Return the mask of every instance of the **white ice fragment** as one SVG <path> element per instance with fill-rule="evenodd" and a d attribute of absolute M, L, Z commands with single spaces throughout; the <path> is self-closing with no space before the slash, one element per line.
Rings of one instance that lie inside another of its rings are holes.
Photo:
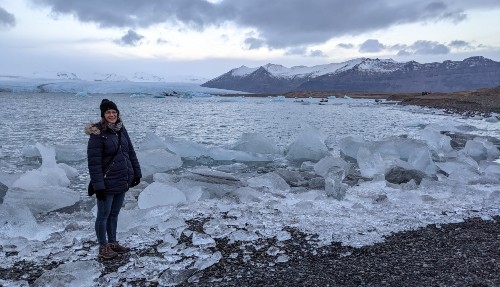
<path fill-rule="evenodd" d="M 231 192 L 231 195 L 234 195 L 239 201 L 243 203 L 260 202 L 261 193 L 250 187 L 241 187 Z"/>
<path fill-rule="evenodd" d="M 165 205 L 175 205 L 181 203 L 185 203 L 187 200 L 185 194 L 177 188 L 163 183 L 154 182 L 149 185 L 139 194 L 138 203 L 139 208 L 142 209 Z"/>
<path fill-rule="evenodd" d="M 271 190 L 284 191 L 288 191 L 290 190 L 290 186 L 288 185 L 284 179 L 274 172 L 272 172 L 261 176 L 255 177 L 248 179 L 248 182 L 249 186 L 254 188 L 265 187 L 269 188 Z"/>
<path fill-rule="evenodd" d="M 291 239 L 291 235 L 288 231 L 282 230 L 281 232 L 280 230 L 276 236 L 276 239 L 279 241 L 284 241 L 289 240 Z"/>
<path fill-rule="evenodd" d="M 259 239 L 259 235 L 252 231 L 242 230 L 235 230 L 237 231 L 233 231 L 228 237 L 228 238 L 230 241 L 230 243 L 233 243 L 237 241 L 244 241 L 242 242 L 249 241 L 254 241 L 258 239 Z"/>
<path fill-rule="evenodd" d="M 145 137 L 142 141 L 139 146 L 141 151 L 149 150 L 164 149 L 164 150 L 168 148 L 166 143 L 162 138 L 155 134 L 150 132 L 148 132 Z"/>
<path fill-rule="evenodd" d="M 159 231 L 163 233 L 164 232 L 169 229 L 175 230 L 176 229 L 183 229 L 187 227 L 187 225 L 185 221 L 181 218 L 177 217 L 172 217 L 167 220 L 168 221 L 161 222 L 163 223 L 158 224 Z"/>
<path fill-rule="evenodd" d="M 12 187 L 28 190 L 38 190 L 47 187 L 64 187 L 69 186 L 70 182 L 64 169 L 60 168 L 56 163 L 55 154 L 55 149 L 52 147 L 46 147 L 37 142 L 36 146 L 42 156 L 42 164 L 40 168 L 26 172 L 17 180 L 13 183 Z"/>
<path fill-rule="evenodd" d="M 280 152 L 276 144 L 270 139 L 260 134 L 250 133 L 244 133 L 241 139 L 234 144 L 232 148 L 235 150 L 264 154 L 279 154 Z"/>
<path fill-rule="evenodd" d="M 341 170 L 343 170 L 345 174 L 347 174 L 349 170 L 350 166 L 347 162 L 340 158 L 331 156 L 328 156 L 323 158 L 318 162 L 314 165 L 314 169 L 315 173 L 323 177 L 327 177 L 328 173 L 333 172 L 335 173 Z"/>
<path fill-rule="evenodd" d="M 33 215 L 27 207 L 23 205 L 11 205 L 5 202 L 0 205 L 0 218 L 2 219 L 2 223 L 0 226 L 0 238 L 8 238 L 23 237 L 32 240 L 38 240 L 42 241 L 47 239 L 49 235 L 58 230 L 40 226 L 36 221 Z"/>
<path fill-rule="evenodd" d="M 322 158 L 326 156 L 330 155 L 328 149 L 323 140 L 321 136 L 317 131 L 313 130 L 306 130 L 301 133 L 295 141 L 288 146 L 286 153 L 286 159 L 292 161 L 300 162 L 309 161 L 318 161 Z"/>
<path fill-rule="evenodd" d="M 340 151 L 341 151 L 341 156 L 350 158 L 354 160 L 356 159 L 359 149 L 362 145 L 364 141 L 363 140 L 361 136 L 348 136 L 348 137 L 340 139 L 339 144 Z"/>
<path fill-rule="evenodd" d="M 200 246 L 214 245 L 215 244 L 215 240 L 211 237 L 209 235 L 197 232 L 193 232 L 192 239 L 192 241 L 193 245 Z"/>
<path fill-rule="evenodd" d="M 336 199 L 341 200 L 345 197 L 346 192 L 348 188 L 348 184 L 342 183 L 342 181 L 345 176 L 345 175 L 342 170 L 342 172 L 338 173 L 329 173 L 328 175 L 325 179 L 325 193 L 330 197 L 332 197 Z"/>
<path fill-rule="evenodd" d="M 468 140 L 465 146 L 462 151 L 465 155 L 469 156 L 478 162 L 482 160 L 492 160 L 497 159 L 500 155 L 500 151 L 490 142 L 484 138 L 477 137 L 472 140 Z"/>
<path fill-rule="evenodd" d="M 378 175 L 384 174 L 386 169 L 384 161 L 379 153 L 374 153 L 365 147 L 363 146 L 359 148 L 356 158 L 362 176 L 368 178 L 372 178 Z"/>
<path fill-rule="evenodd" d="M 423 172 L 429 175 L 435 175 L 437 168 L 432 159 L 432 156 L 430 151 L 427 147 L 423 146 L 422 147 L 418 147 L 414 149 L 409 155 L 408 159 L 408 163 L 411 167 L 415 169 Z"/>
<path fill-rule="evenodd" d="M 445 157 L 449 153 L 453 151 L 453 149 L 451 146 L 451 137 L 441 134 L 440 130 L 437 130 L 435 126 L 428 126 L 422 130 L 420 135 L 422 140 L 426 142 L 430 149 L 434 153 L 439 157 Z"/>
<path fill-rule="evenodd" d="M 199 270 L 203 270 L 219 262 L 222 257 L 221 251 L 217 251 L 217 252 L 202 256 L 201 255 L 192 267 Z"/>
<path fill-rule="evenodd" d="M 39 186 L 33 189 L 23 189 L 15 188 L 9 189 L 4 198 L 4 202 L 12 205 L 13 206 L 26 206 L 35 214 L 45 213 L 51 211 L 61 208 L 73 205 L 80 200 L 80 194 L 76 191 L 64 187 L 50 186 Z"/>
<path fill-rule="evenodd" d="M 53 269 L 45 272 L 34 282 L 33 286 L 91 286 L 95 285 L 96 280 L 101 274 L 102 268 L 101 264 L 94 260 L 87 261 L 80 261 L 64 263 Z"/>
<path fill-rule="evenodd" d="M 270 246 L 266 252 L 269 256 L 275 256 L 279 254 L 280 250 L 279 248 L 275 246 L 271 246 L 271 248 Z"/>
<path fill-rule="evenodd" d="M 288 262 L 289 258 L 289 256 L 287 255 L 280 255 L 275 261 L 275 263 L 283 263 Z"/>
<path fill-rule="evenodd" d="M 176 169 L 182 166 L 183 162 L 179 156 L 171 153 L 163 149 L 154 149 L 152 150 L 138 151 L 137 154 L 138 159 L 141 164 L 142 177 L 146 177 L 158 173 Z"/>
<path fill-rule="evenodd" d="M 35 170 L 28 171 L 24 174 L 17 180 L 13 183 L 12 187 L 21 189 L 28 190 L 36 191 L 43 188 L 52 187 L 65 187 L 69 186 L 70 182 L 68 178 L 64 169 L 58 167 L 52 168 L 46 168 L 42 167 Z"/>

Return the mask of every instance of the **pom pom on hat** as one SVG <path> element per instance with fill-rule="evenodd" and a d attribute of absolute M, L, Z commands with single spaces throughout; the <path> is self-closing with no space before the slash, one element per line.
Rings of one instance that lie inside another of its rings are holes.
<path fill-rule="evenodd" d="M 107 99 L 103 99 L 100 105 L 101 117 L 104 117 L 104 113 L 108 110 L 112 109 L 117 111 L 117 112 L 119 116 L 119 111 L 116 104 L 113 102 Z"/>

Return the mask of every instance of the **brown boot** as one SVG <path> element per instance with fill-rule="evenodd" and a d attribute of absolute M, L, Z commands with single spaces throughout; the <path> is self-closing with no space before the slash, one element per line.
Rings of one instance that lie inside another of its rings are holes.
<path fill-rule="evenodd" d="M 110 244 L 105 244 L 107 245 L 100 245 L 99 248 L 99 257 L 105 260 L 109 260 L 114 258 L 118 256 L 118 253 L 117 253 L 110 248 Z"/>
<path fill-rule="evenodd" d="M 122 246 L 117 242 L 112 242 L 114 243 L 109 243 L 110 248 L 114 251 L 119 254 L 123 254 L 129 252 L 130 250 L 131 249 L 123 246 Z"/>

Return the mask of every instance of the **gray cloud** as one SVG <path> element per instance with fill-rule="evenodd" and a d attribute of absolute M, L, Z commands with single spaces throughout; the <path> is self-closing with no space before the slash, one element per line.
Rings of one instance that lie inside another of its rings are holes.
<path fill-rule="evenodd" d="M 408 48 L 413 49 L 415 54 L 427 55 L 446 54 L 447 54 L 451 51 L 448 47 L 443 44 L 433 41 L 429 41 L 421 40 L 416 42 Z"/>
<path fill-rule="evenodd" d="M 288 55 L 306 55 L 307 51 L 307 48 L 302 46 L 300 47 L 293 47 L 286 50 L 285 54 Z"/>
<path fill-rule="evenodd" d="M 349 43 L 340 43 L 336 45 L 338 46 L 337 47 L 343 48 L 346 49 L 351 49 L 355 46 L 353 44 Z"/>
<path fill-rule="evenodd" d="M 456 48 L 460 48 L 465 49 L 472 48 L 472 45 L 469 43 L 465 41 L 461 40 L 454 40 L 448 44 L 448 46 Z"/>
<path fill-rule="evenodd" d="M 264 46 L 266 42 L 261 39 L 256 38 L 252 37 L 248 37 L 250 38 L 246 38 L 244 42 L 249 47 L 247 48 L 251 50 L 254 49 L 258 49 Z"/>
<path fill-rule="evenodd" d="M 385 49 L 385 46 L 377 40 L 375 39 L 369 39 L 360 45 L 359 52 L 364 53 L 374 53 L 379 52 Z"/>
<path fill-rule="evenodd" d="M 398 56 L 421 55 L 439 55 L 446 54 L 450 53 L 450 48 L 444 44 L 434 41 L 420 40 L 415 42 L 411 45 L 396 45 L 389 47 L 392 50 L 396 50 L 401 49 L 397 53 Z M 464 44 L 456 42 L 455 45 L 459 45 Z"/>
<path fill-rule="evenodd" d="M 398 50 L 397 56 L 408 56 L 412 55 L 411 53 L 405 50 L 400 50 L 399 52 Z"/>
<path fill-rule="evenodd" d="M 141 35 L 132 30 L 128 30 L 127 34 L 126 34 L 118 40 L 116 41 L 115 42 L 121 45 L 126 46 L 136 46 L 140 45 L 140 41 L 145 37 Z"/>
<path fill-rule="evenodd" d="M 342 0 L 273 0 L 223 0 L 217 3 L 213 3 L 202 0 L 150 0 L 146 1 L 128 0 L 109 0 L 105 1 L 95 0 L 30 0 L 40 5 L 50 7 L 53 13 L 68 14 L 83 22 L 93 22 L 103 27 L 113 27 L 131 29 L 142 28 L 158 24 L 165 24 L 202 30 L 210 26 L 217 26 L 229 21 L 238 27 L 254 28 L 263 44 L 271 48 L 283 48 L 323 43 L 335 37 L 362 33 L 390 27 L 394 25 L 419 22 L 450 21 L 454 23 L 462 21 L 466 18 L 468 9 L 485 9 L 500 6 L 500 1 L 494 0 L 458 1 L 432 0 L 381 0 L 377 1 L 369 0 L 346 1 Z"/>
<path fill-rule="evenodd" d="M 309 55 L 312 57 L 328 57 L 328 55 L 326 55 L 323 51 L 319 50 L 312 50 Z"/>
<path fill-rule="evenodd" d="M 6 27 L 8 28 L 13 27 L 16 25 L 16 21 L 15 16 L 4 9 L 0 7 L 0 27 Z"/>

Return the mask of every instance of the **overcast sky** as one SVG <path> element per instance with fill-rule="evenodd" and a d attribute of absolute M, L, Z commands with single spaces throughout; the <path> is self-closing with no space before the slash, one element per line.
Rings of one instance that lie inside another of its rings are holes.
<path fill-rule="evenodd" d="M 300 65 L 310 66 L 331 63 L 337 63 L 361 57 L 376 58 L 391 58 L 397 61 L 415 60 L 422 63 L 450 60 L 462 60 L 471 56 L 481 56 L 500 61 L 500 0 L 278 0 L 0 0 L 0 75 L 29 75 L 35 72 L 53 71 L 73 72 L 82 77 L 94 73 L 114 73 L 129 76 L 135 72 L 149 73 L 165 77 L 176 75 L 190 75 L 212 78 L 242 65 L 255 67 L 269 63 L 280 64 L 289 67 Z"/>

